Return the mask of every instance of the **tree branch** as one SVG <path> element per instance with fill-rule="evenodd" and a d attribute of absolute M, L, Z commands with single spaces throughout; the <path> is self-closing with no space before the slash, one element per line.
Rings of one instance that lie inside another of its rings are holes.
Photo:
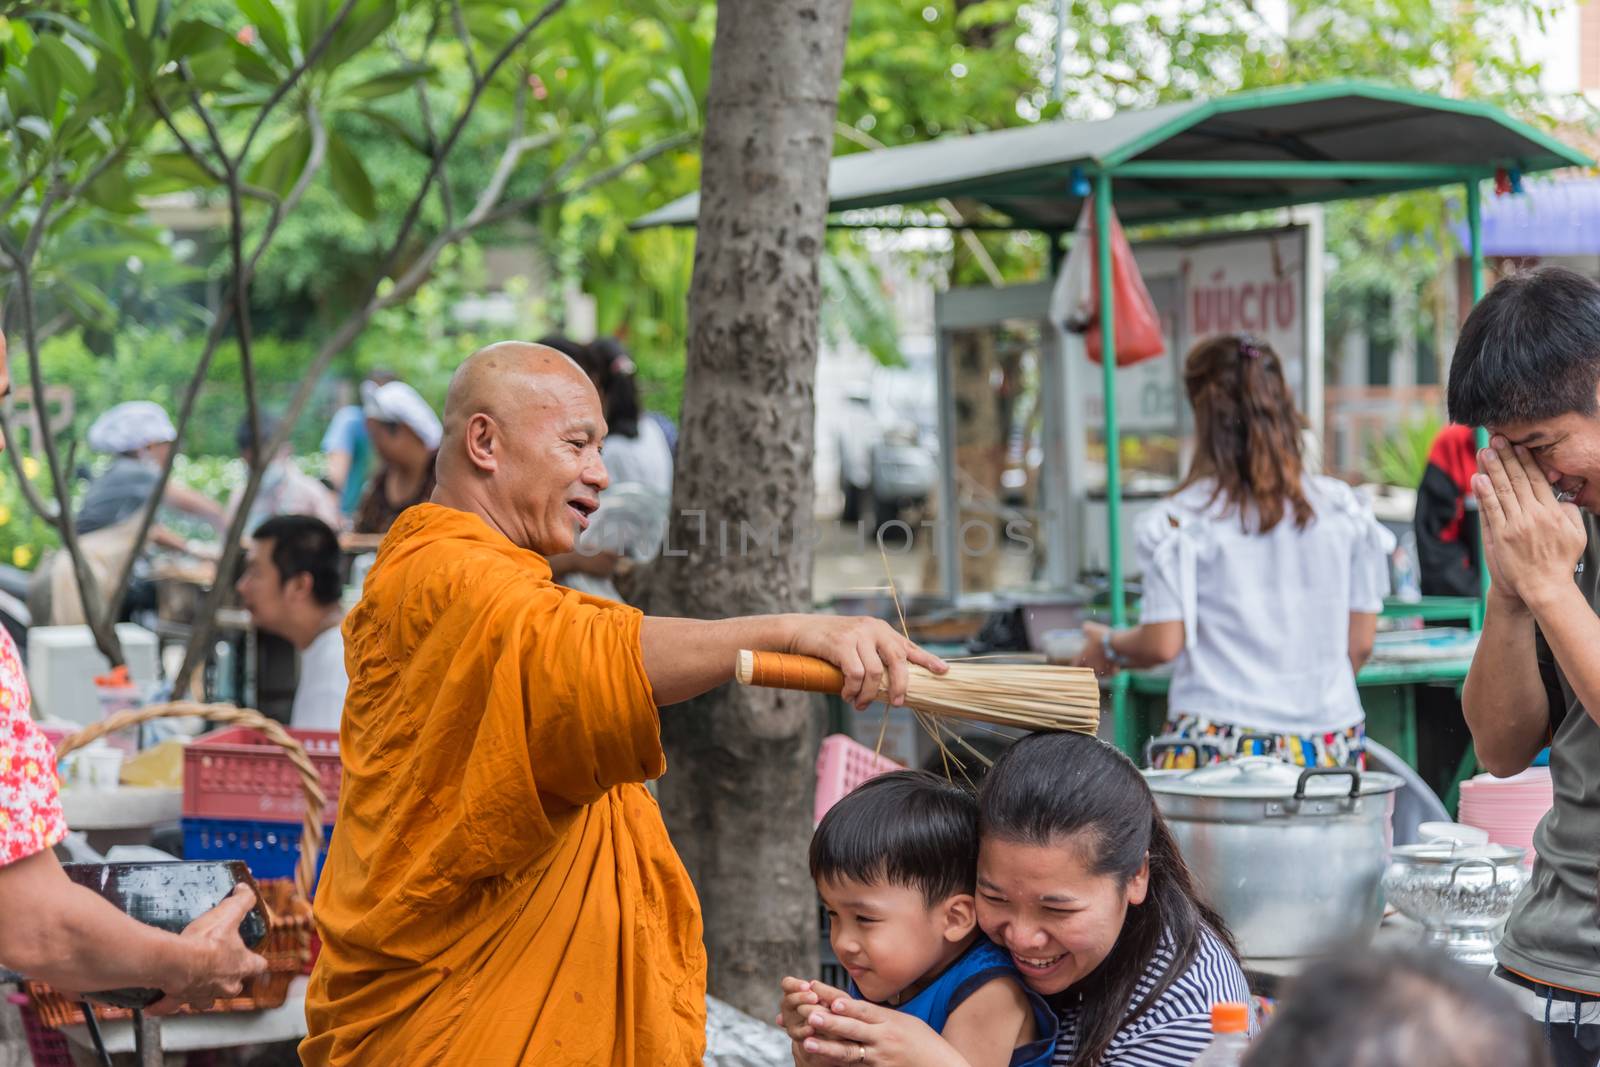
<path fill-rule="evenodd" d="M 360 310 L 350 316 L 322 346 L 302 377 L 278 430 L 264 450 L 275 455 L 287 441 L 316 384 L 336 356 L 360 334 L 380 306 L 379 289 L 392 272 L 420 216 L 423 203 L 495 74 L 537 28 L 563 7 L 567 0 L 550 0 L 543 9 L 508 41 L 474 82 L 473 88 L 412 200 L 384 260 L 384 269 L 372 279 Z M 207 593 L 182 664 L 174 680 L 175 691 L 182 691 L 204 658 L 204 649 L 208 646 L 227 583 L 218 580 Z M 238 507 L 226 534 L 217 574 L 226 575 L 237 562 L 247 507 Z M 259 485 L 260 473 L 252 470 L 243 499 L 251 499 Z"/>
<path fill-rule="evenodd" d="M 99 648 L 114 665 L 124 663 L 124 656 L 114 628 L 106 626 L 100 611 L 100 589 L 83 552 L 71 510 L 70 485 L 53 437 L 46 422 L 40 436 L 52 480 L 62 547 L 67 552 L 79 585 L 80 598 L 88 624 Z M 21 254 L 8 251 L 15 261 L 20 312 L 31 383 L 37 392 L 42 387 L 44 377 L 33 313 L 32 264 L 58 187 L 52 186 L 44 198 L 34 227 Z"/>
<path fill-rule="evenodd" d="M 977 234 L 965 229 L 957 231 L 957 235 L 979 266 L 990 285 L 998 288 L 1005 284 L 1003 276 L 997 265 Z M 836 135 L 870 150 L 880 150 L 886 146 L 849 123 L 835 122 Z M 939 198 L 936 202 L 937 207 L 959 227 L 965 222 L 964 214 L 949 198 Z"/>
<path fill-rule="evenodd" d="M 193 160 L 211 180 L 219 184 L 225 183 L 226 179 L 222 171 L 217 170 L 208 157 L 179 129 L 174 116 L 170 109 L 157 90 L 153 86 L 148 95 L 167 129 L 172 133 L 187 156 Z"/>
<path fill-rule="evenodd" d="M 687 132 L 669 137 L 635 153 L 626 159 L 592 175 L 574 188 L 558 193 L 536 194 L 501 205 L 484 218 L 483 223 L 493 223 L 520 214 L 554 200 L 564 200 L 581 195 L 618 177 L 632 167 L 648 161 L 693 141 L 694 134 Z"/>
<path fill-rule="evenodd" d="M 345 0 L 328 24 L 316 42 L 304 55 L 303 59 L 267 99 L 250 127 L 237 158 L 241 161 L 247 157 L 254 142 L 267 119 L 278 104 L 320 58 L 330 45 L 333 37 L 354 8 L 359 0 Z"/>
<path fill-rule="evenodd" d="M 479 80 L 479 74 L 472 46 L 472 40 L 465 21 L 464 12 L 459 0 L 451 0 L 452 15 L 456 31 L 461 41 L 468 70 L 475 82 Z"/>
<path fill-rule="evenodd" d="M 45 501 L 27 475 L 14 426 L 14 406 L 9 398 L 0 408 L 0 434 L 3 438 L 11 467 L 29 507 L 53 528 L 60 530 L 60 513 L 57 506 Z M 39 399 L 35 388 L 34 406 L 37 411 Z"/>

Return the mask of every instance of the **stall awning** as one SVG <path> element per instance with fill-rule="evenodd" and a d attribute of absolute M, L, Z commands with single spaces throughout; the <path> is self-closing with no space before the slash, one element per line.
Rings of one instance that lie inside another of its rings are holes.
<path fill-rule="evenodd" d="M 831 212 L 930 201 L 940 198 L 977 200 L 1021 229 L 1068 230 L 1074 225 L 1082 202 L 1073 190 L 1073 174 L 1108 171 L 1116 178 L 1117 213 L 1125 223 L 1166 221 L 1389 193 L 1491 176 L 1501 166 L 1526 173 L 1592 163 L 1580 152 L 1486 104 L 1354 81 L 1266 89 L 1131 111 L 1097 122 L 1057 121 L 840 156 L 833 160 L 829 178 Z M 699 196 L 690 194 L 636 221 L 635 226 L 694 224 Z"/>
<path fill-rule="evenodd" d="M 1529 182 L 1521 193 L 1487 198 L 1482 207 L 1484 254 L 1491 256 L 1531 257 L 1600 255 L 1600 178 L 1585 178 L 1554 181 Z M 1456 228 L 1462 240 L 1466 241 L 1466 224 L 1461 222 Z"/>

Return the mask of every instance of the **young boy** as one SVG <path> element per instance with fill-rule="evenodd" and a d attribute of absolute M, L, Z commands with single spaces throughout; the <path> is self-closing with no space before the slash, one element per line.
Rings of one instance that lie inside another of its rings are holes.
<path fill-rule="evenodd" d="M 921 1018 L 973 1067 L 1042 1067 L 1049 1063 L 1055 1044 L 1057 1020 L 1042 1000 L 1023 985 L 1008 957 L 977 930 L 974 896 L 978 847 L 978 803 L 968 791 L 928 773 L 906 771 L 884 775 L 866 782 L 834 805 L 818 826 L 810 848 L 810 869 L 830 919 L 830 945 L 851 978 L 848 995 Z M 811 1034 L 805 1018 L 823 997 L 841 995 L 822 984 L 786 977 L 780 1023 L 793 1038 L 796 1064 L 813 1063 L 800 1043 Z"/>

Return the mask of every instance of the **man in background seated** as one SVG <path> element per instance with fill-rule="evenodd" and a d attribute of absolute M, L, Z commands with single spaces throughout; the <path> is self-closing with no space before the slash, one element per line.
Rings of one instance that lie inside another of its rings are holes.
<path fill-rule="evenodd" d="M 258 628 L 289 640 L 300 654 L 299 678 L 293 701 L 289 725 L 295 729 L 339 730 L 347 685 L 342 635 L 340 551 L 336 533 L 322 520 L 302 515 L 281 515 L 268 520 L 255 530 L 243 573 L 235 587 Z"/>

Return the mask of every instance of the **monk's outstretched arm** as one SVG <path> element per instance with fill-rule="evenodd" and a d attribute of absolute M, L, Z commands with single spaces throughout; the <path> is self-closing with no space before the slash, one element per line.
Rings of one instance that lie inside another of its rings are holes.
<path fill-rule="evenodd" d="M 738 650 L 744 649 L 796 653 L 826 660 L 843 671 L 846 681 L 841 696 L 859 710 L 871 703 L 885 687 L 893 704 L 904 703 L 909 662 L 941 674 L 947 669 L 943 661 L 920 648 L 880 619 L 856 617 L 792 614 L 757 616 L 711 621 L 645 616 L 640 633 L 644 662 L 658 706 L 667 706 L 701 694 L 734 678 Z"/>

